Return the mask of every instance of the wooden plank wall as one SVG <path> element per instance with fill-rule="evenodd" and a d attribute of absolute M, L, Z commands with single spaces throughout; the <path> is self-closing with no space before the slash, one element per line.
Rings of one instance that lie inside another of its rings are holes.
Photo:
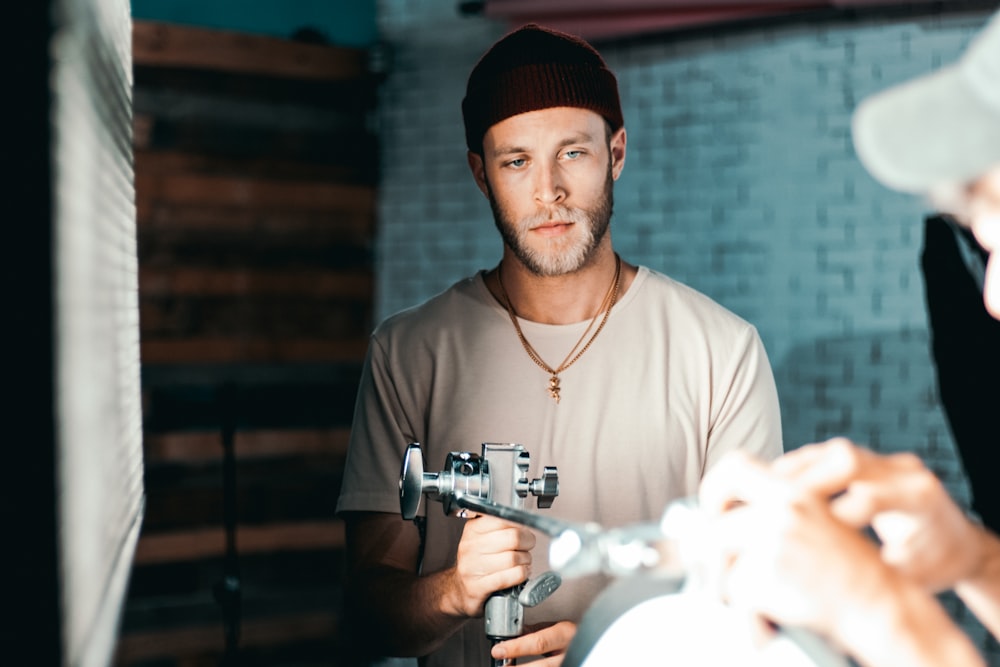
<path fill-rule="evenodd" d="M 136 20 L 133 27 L 135 176 L 139 238 L 140 311 L 147 504 L 115 661 L 119 667 L 219 664 L 335 664 L 338 647 L 343 528 L 333 516 L 357 382 L 372 322 L 373 256 L 378 147 L 373 122 L 377 80 L 364 50 Z M 223 579 L 237 575 L 239 595 L 226 597 Z M 237 613 L 223 614 L 224 601 L 238 600 Z M 234 465 L 226 468 L 227 445 Z"/>

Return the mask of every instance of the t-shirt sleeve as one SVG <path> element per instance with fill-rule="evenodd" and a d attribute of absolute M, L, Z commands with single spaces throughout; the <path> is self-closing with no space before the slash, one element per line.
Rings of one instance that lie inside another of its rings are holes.
<path fill-rule="evenodd" d="M 404 415 L 385 351 L 377 337 L 373 336 L 370 341 L 359 385 L 340 493 L 336 513 L 354 511 L 400 513 L 398 481 L 403 457 L 407 446 L 412 440 L 414 431 Z"/>
<path fill-rule="evenodd" d="M 728 452 L 740 449 L 765 460 L 777 458 L 783 451 L 780 411 L 776 386 L 765 348 L 755 328 L 749 324 L 738 339 L 728 364 L 724 364 L 725 371 L 717 378 L 713 390 L 713 421 L 707 445 L 705 472 Z"/>

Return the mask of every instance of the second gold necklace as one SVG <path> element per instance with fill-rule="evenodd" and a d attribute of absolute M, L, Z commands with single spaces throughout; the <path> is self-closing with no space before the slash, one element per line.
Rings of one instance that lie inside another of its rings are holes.
<path fill-rule="evenodd" d="M 612 284 L 600 307 L 588 326 L 561 364 L 557 368 L 553 368 L 544 362 L 525 337 L 518 322 L 516 313 L 506 292 L 503 283 L 501 273 L 501 264 L 497 268 L 497 280 L 504 304 L 521 344 L 532 361 L 550 375 L 548 390 L 549 396 L 559 403 L 561 387 L 559 375 L 579 359 L 587 350 L 604 327 L 610 314 L 612 306 L 616 303 L 620 287 L 621 271 L 621 259 L 616 252 L 616 269 Z M 593 334 L 577 353 L 579 347 L 603 312 L 603 317 Z"/>

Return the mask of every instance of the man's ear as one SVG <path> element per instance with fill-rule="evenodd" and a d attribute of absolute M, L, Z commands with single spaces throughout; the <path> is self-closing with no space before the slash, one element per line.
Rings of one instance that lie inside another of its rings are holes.
<path fill-rule="evenodd" d="M 625 127 L 623 126 L 612 135 L 609 143 L 611 156 L 612 174 L 613 179 L 617 180 L 620 175 L 625 163 L 627 139 Z"/>
<path fill-rule="evenodd" d="M 468 164 L 476 183 L 483 195 L 488 197 L 488 191 L 486 182 L 484 162 L 482 156 L 471 151 L 467 151 L 467 158 Z"/>

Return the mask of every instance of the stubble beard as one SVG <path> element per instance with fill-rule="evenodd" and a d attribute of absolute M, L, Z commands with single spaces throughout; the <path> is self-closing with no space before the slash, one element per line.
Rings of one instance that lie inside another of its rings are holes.
<path fill-rule="evenodd" d="M 594 206 L 586 208 L 575 208 L 558 206 L 515 222 L 496 199 L 487 180 L 486 184 L 488 197 L 496 226 L 504 242 L 524 266 L 535 275 L 542 277 L 560 276 L 575 272 L 587 265 L 608 232 L 610 221 L 613 211 L 613 178 L 610 163 L 602 195 Z M 559 220 L 573 223 L 575 228 L 584 232 L 544 240 L 542 247 L 533 247 L 528 241 L 530 230 L 551 220 Z"/>

